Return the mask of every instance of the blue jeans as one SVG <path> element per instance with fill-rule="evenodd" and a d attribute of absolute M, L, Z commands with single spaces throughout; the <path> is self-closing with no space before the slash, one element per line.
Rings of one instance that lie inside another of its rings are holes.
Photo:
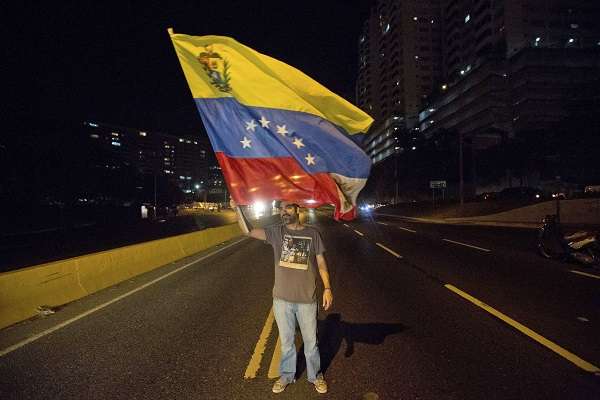
<path fill-rule="evenodd" d="M 274 297 L 273 302 L 273 311 L 277 323 L 281 345 L 280 378 L 284 381 L 289 383 L 293 381 L 295 377 L 297 352 L 295 344 L 295 329 L 297 320 L 302 334 L 307 370 L 307 377 L 309 382 L 313 383 L 320 372 L 320 356 L 317 344 L 317 303 L 308 304 L 302 303 L 292 303 Z"/>

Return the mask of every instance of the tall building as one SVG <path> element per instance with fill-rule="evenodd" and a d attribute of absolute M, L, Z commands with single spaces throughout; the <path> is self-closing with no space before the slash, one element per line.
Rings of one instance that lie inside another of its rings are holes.
<path fill-rule="evenodd" d="M 357 105 L 374 117 L 375 122 L 364 144 L 365 149 L 375 163 L 380 162 L 392 154 L 404 135 L 416 124 L 423 99 L 427 97 L 435 86 L 439 84 L 441 76 L 441 25 L 439 1 L 397 0 L 381 0 L 372 8 L 369 19 L 365 23 L 358 43 L 359 51 L 359 70 L 356 88 Z"/>
<path fill-rule="evenodd" d="M 432 137 L 438 130 L 451 131 L 473 138 L 480 148 L 495 144 L 504 138 L 513 137 L 517 131 L 546 128 L 565 115 L 564 104 L 565 92 L 570 88 L 583 85 L 598 75 L 598 52 L 600 48 L 600 2 L 592 0 L 501 0 L 493 1 L 445 0 L 442 6 L 442 14 L 444 29 L 443 66 L 444 76 L 441 90 L 422 108 L 419 118 L 419 128 L 426 137 Z"/>
<path fill-rule="evenodd" d="M 591 47 L 600 44 L 597 25 L 600 2 L 593 0 L 461 0 L 444 0 L 442 6 L 443 32 L 443 68 L 445 81 L 453 81 L 465 75 L 474 67 L 491 56 L 511 57 L 525 47 Z"/>
<path fill-rule="evenodd" d="M 156 174 L 165 176 L 179 187 L 186 193 L 191 193 L 196 189 L 196 185 L 208 185 L 209 175 L 207 155 L 207 146 L 202 144 L 196 139 L 185 136 L 175 136 L 163 133 L 142 130 L 95 122 L 84 122 L 84 129 L 90 139 L 106 150 L 106 156 L 103 162 L 105 168 L 115 169 L 124 162 L 134 167 L 142 174 Z M 212 177 L 212 181 L 223 182 Z"/>
<path fill-rule="evenodd" d="M 594 82 L 600 74 L 600 2 L 589 0 L 502 0 L 492 1 L 446 0 L 441 7 L 444 26 L 443 66 L 444 76 L 439 92 L 430 97 L 420 112 L 419 129 L 425 138 L 451 134 L 467 139 L 470 151 L 476 152 L 513 139 L 522 140 L 528 132 L 545 130 L 553 131 L 557 124 L 569 115 L 568 102 L 574 91 Z M 511 171 L 507 171 L 506 181 L 499 186 L 512 186 Z M 473 188 L 478 184 L 473 173 Z M 537 170 L 536 175 L 543 177 L 543 173 Z M 521 177 L 520 181 L 533 181 Z"/>

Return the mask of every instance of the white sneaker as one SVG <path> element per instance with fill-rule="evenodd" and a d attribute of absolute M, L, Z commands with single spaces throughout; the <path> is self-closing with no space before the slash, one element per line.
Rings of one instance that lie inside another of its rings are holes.
<path fill-rule="evenodd" d="M 284 391 L 287 386 L 294 382 L 287 382 L 279 378 L 274 384 L 272 388 L 272 392 L 275 393 L 280 393 Z"/>
<path fill-rule="evenodd" d="M 317 376 L 317 377 L 313 383 L 314 383 L 315 388 L 318 393 L 323 394 L 327 393 L 328 389 L 327 384 L 323 376 L 321 374 Z"/>

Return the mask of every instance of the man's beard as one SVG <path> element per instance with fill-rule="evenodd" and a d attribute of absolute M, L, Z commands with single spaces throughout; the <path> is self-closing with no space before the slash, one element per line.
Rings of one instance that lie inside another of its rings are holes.
<path fill-rule="evenodd" d="M 297 217 L 295 215 L 283 214 L 282 217 L 283 222 L 287 225 L 295 223 L 297 221 Z"/>

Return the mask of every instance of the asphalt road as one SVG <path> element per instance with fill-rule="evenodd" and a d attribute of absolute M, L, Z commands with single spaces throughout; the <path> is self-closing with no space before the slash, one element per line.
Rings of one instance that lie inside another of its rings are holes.
<path fill-rule="evenodd" d="M 267 336 L 273 274 L 272 248 L 250 238 L 220 246 L 215 254 L 209 251 L 152 272 L 58 309 L 55 315 L 22 323 L 0 331 L 0 399 L 311 399 L 600 399 L 600 376 L 585 370 L 600 366 L 600 297 L 598 272 L 538 258 L 532 250 L 533 231 L 490 227 L 465 227 L 411 223 L 396 219 L 363 218 L 344 225 L 316 212 L 308 218 L 321 229 L 326 245 L 334 296 L 334 309 L 319 312 L 319 331 L 322 360 L 330 390 L 326 396 L 315 393 L 302 367 L 298 382 L 278 395 L 272 394 L 268 372 L 277 339 L 276 326 Z M 255 378 L 244 379 L 262 332 L 265 346 Z M 530 330 L 525 334 L 490 312 L 490 307 Z M 69 323 L 28 343 L 21 342 L 65 322 Z M 479 306 L 463 296 L 480 299 Z M 14 344 L 19 346 L 4 354 L 3 350 Z M 533 339 L 534 331 L 546 346 Z"/>

